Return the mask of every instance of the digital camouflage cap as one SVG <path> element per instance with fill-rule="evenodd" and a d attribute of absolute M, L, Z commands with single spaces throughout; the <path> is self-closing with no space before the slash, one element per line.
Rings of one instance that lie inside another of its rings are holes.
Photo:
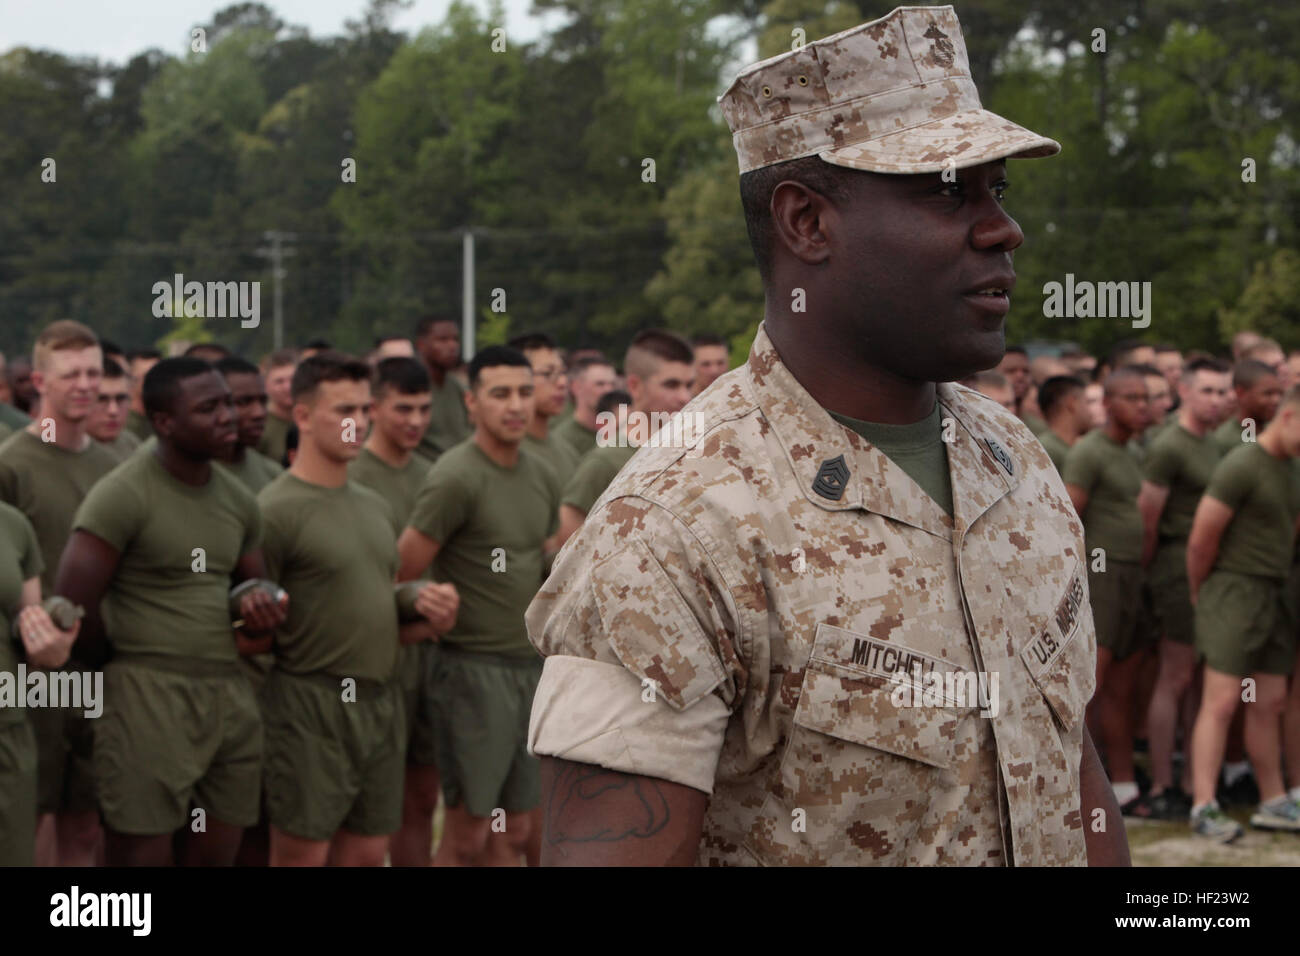
<path fill-rule="evenodd" d="M 877 173 L 918 174 L 967 167 L 1007 158 L 1038 158 L 1058 154 L 1061 145 L 982 108 L 969 68 L 967 53 L 956 14 L 952 6 L 898 7 L 888 15 L 758 63 L 742 71 L 718 101 L 732 133 L 741 173 L 812 155 L 834 165 Z"/>

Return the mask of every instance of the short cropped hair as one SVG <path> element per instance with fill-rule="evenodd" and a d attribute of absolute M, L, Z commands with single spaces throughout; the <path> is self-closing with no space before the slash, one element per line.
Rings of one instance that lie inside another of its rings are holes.
<path fill-rule="evenodd" d="M 1082 394 L 1085 388 L 1085 382 L 1073 376 L 1061 375 L 1049 377 L 1038 389 L 1037 400 L 1040 410 L 1045 418 L 1050 416 L 1057 408 L 1073 394 Z"/>
<path fill-rule="evenodd" d="M 619 389 L 612 389 L 601 396 L 596 403 L 595 410 L 597 415 L 615 412 L 622 405 L 630 405 L 632 401 L 631 395 L 627 391 Z"/>
<path fill-rule="evenodd" d="M 507 343 L 508 346 L 522 353 L 545 350 L 556 350 L 555 341 L 548 335 L 542 332 L 529 332 L 512 337 Z"/>
<path fill-rule="evenodd" d="M 794 181 L 838 204 L 847 203 L 850 194 L 849 179 L 855 172 L 826 162 L 814 155 L 759 168 L 742 174 L 739 180 L 740 196 L 750 243 L 761 278 L 765 284 L 770 281 L 772 270 L 772 247 L 775 236 L 771 215 L 771 205 L 775 189 L 784 181 Z"/>
<path fill-rule="evenodd" d="M 299 363 L 295 369 L 290 388 L 293 403 L 310 402 L 321 384 L 342 381 L 369 381 L 371 372 L 369 366 L 362 360 L 342 352 L 330 350 L 317 353 Z"/>
<path fill-rule="evenodd" d="M 468 367 L 468 379 L 471 390 L 476 388 L 482 371 L 486 368 L 503 366 L 520 367 L 526 368 L 531 372 L 532 368 L 531 364 L 521 352 L 508 346 L 495 345 L 482 348 L 473 358 Z"/>
<path fill-rule="evenodd" d="M 627 351 L 624 361 L 624 374 L 644 379 L 654 374 L 662 362 L 676 362 L 692 366 L 694 359 L 693 351 L 684 339 L 675 333 L 662 329 L 649 329 L 636 333 Z"/>
<path fill-rule="evenodd" d="M 203 375 L 216 373 L 213 365 L 199 358 L 183 356 L 162 359 L 146 373 L 142 385 L 142 399 L 147 415 L 169 413 L 173 411 L 181 390 L 181 382 Z"/>
<path fill-rule="evenodd" d="M 99 339 L 89 327 L 74 320 L 58 320 L 47 326 L 37 337 L 33 346 L 32 361 L 33 368 L 43 371 L 48 363 L 50 354 L 56 351 L 73 350 L 80 350 L 101 345 Z"/>
<path fill-rule="evenodd" d="M 432 391 L 432 382 L 425 365 L 417 359 L 399 356 L 384 358 L 376 364 L 372 379 L 372 394 L 377 399 L 382 399 L 390 392 L 406 395 L 419 394 Z"/>
<path fill-rule="evenodd" d="M 127 377 L 127 372 L 118 361 L 105 355 L 102 364 L 102 379 L 114 379 Z"/>
<path fill-rule="evenodd" d="M 214 363 L 214 366 L 223 377 L 233 374 L 245 374 L 260 375 L 261 373 L 257 366 L 243 358 L 231 355 L 223 358 Z"/>
<path fill-rule="evenodd" d="M 1231 372 L 1231 367 L 1226 361 L 1212 357 L 1196 357 L 1185 363 L 1182 373 L 1182 380 L 1189 383 L 1197 372 L 1207 371 L 1219 374 Z"/>

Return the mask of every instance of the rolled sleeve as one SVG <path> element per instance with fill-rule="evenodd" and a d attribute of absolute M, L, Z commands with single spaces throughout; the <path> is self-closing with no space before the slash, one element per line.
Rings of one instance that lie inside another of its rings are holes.
<path fill-rule="evenodd" d="M 717 695 L 709 695 L 680 711 L 669 706 L 641 679 L 620 665 L 577 657 L 557 656 L 547 658 L 532 707 L 529 735 L 530 753 L 599 766 L 620 772 L 664 779 L 711 794 L 729 717 L 728 708 Z"/>

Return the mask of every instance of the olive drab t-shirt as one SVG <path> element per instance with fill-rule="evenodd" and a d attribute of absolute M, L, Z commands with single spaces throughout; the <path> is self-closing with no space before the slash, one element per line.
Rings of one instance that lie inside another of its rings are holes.
<path fill-rule="evenodd" d="M 74 518 L 74 528 L 94 534 L 119 552 L 119 562 L 99 607 L 108 639 L 118 653 L 158 655 L 234 662 L 238 659 L 228 600 L 238 559 L 260 547 L 262 525 L 255 499 L 232 474 L 213 466 L 206 485 L 188 485 L 167 472 L 154 452 L 143 448 L 94 486 Z"/>
<path fill-rule="evenodd" d="M 1231 451 L 1217 465 L 1204 493 L 1233 509 L 1234 514 L 1221 538 L 1214 568 L 1238 573 L 1283 579 L 1289 574 L 1294 542 L 1294 526 L 1300 503 L 1297 499 L 1294 471 L 1290 460 L 1278 460 L 1253 441 Z"/>
<path fill-rule="evenodd" d="M 637 448 L 625 445 L 596 446 L 582 457 L 572 475 L 563 488 L 561 503 L 573 507 L 586 514 L 617 475 L 621 469 L 635 454 Z"/>
<path fill-rule="evenodd" d="M 113 441 L 99 443 L 112 454 L 119 464 L 136 451 L 142 444 L 140 439 L 132 432 L 124 428 Z"/>
<path fill-rule="evenodd" d="M 265 527 L 263 551 L 269 576 L 290 594 L 288 621 L 277 631 L 273 649 L 277 668 L 293 674 L 324 674 L 384 682 L 392 677 L 398 651 L 398 617 L 392 589 L 398 567 L 397 534 L 391 508 L 377 493 L 350 479 L 338 489 L 311 484 L 286 471 L 264 488 L 257 497 Z"/>
<path fill-rule="evenodd" d="M 576 470 L 581 458 L 571 445 L 551 429 L 545 440 L 536 438 L 530 434 L 524 437 L 524 447 L 541 457 L 555 472 L 563 488 Z"/>
<path fill-rule="evenodd" d="M 387 502 L 393 512 L 394 524 L 399 535 L 407 523 L 430 465 L 427 460 L 415 455 L 401 468 L 394 467 L 364 447 L 358 456 L 348 466 L 349 479 L 371 489 Z"/>
<path fill-rule="evenodd" d="M 14 406 L 6 402 L 0 402 L 0 424 L 5 425 L 11 432 L 23 429 L 31 422 L 30 417 Z"/>
<path fill-rule="evenodd" d="M 258 444 L 256 450 L 277 464 L 283 463 L 288 433 L 293 423 L 275 414 L 268 412 L 262 437 Z"/>
<path fill-rule="evenodd" d="M 553 433 L 568 444 L 580 458 L 598 446 L 596 432 L 585 427 L 570 414 L 560 419 L 558 423 L 553 426 Z"/>
<path fill-rule="evenodd" d="M 22 513 L 9 505 L 0 503 L 0 673 L 15 674 L 18 661 L 17 646 L 10 638 L 12 624 L 21 606 L 22 586 L 24 582 L 39 575 L 43 567 L 42 557 L 34 529 Z M 16 708 L 0 707 L 0 727 L 23 719 L 23 710 Z"/>
<path fill-rule="evenodd" d="M 143 442 L 153 435 L 152 426 L 146 416 L 134 410 L 129 410 L 125 428 Z"/>
<path fill-rule="evenodd" d="M 1063 473 L 1067 457 L 1071 446 L 1067 445 L 1050 427 L 1035 435 L 1037 436 L 1059 474 Z"/>
<path fill-rule="evenodd" d="M 1211 438 L 1221 457 L 1243 444 L 1243 435 L 1244 427 L 1239 416 L 1231 415 L 1211 432 Z M 1256 435 L 1263 428 L 1256 422 Z"/>
<path fill-rule="evenodd" d="M 431 462 L 436 461 L 440 455 L 470 436 L 471 432 L 464 397 L 465 388 L 455 376 L 446 373 L 442 386 L 434 384 L 432 388 L 432 412 L 429 426 L 422 438 L 416 452 Z"/>
<path fill-rule="evenodd" d="M 1108 560 L 1140 563 L 1142 552 L 1142 527 L 1137 503 L 1142 477 L 1139 465 L 1132 451 L 1109 438 L 1103 429 L 1094 429 L 1085 435 L 1071 448 L 1062 477 L 1066 485 L 1076 485 L 1088 493 L 1088 502 L 1082 515 L 1087 549 L 1090 555 L 1097 548 L 1103 549 Z"/>
<path fill-rule="evenodd" d="M 473 440 L 448 451 L 429 471 L 408 524 L 441 545 L 432 566 L 435 579 L 454 583 L 461 599 L 455 627 L 440 639 L 441 644 L 475 652 L 530 658 L 537 657 L 525 631 L 524 612 L 542 580 L 542 543 L 556 531 L 561 492 L 558 478 L 544 462 L 521 446 L 516 466 L 509 468 L 497 464 Z"/>
<path fill-rule="evenodd" d="M 237 463 L 213 462 L 236 477 L 254 495 L 277 477 L 283 470 L 281 465 L 252 448 L 246 448 L 243 460 Z"/>
<path fill-rule="evenodd" d="M 952 494 L 946 449 L 942 436 L 939 406 L 937 402 L 931 413 L 918 422 L 904 425 L 891 425 L 863 421 L 829 411 L 832 418 L 859 434 L 903 469 L 916 484 L 950 516 L 952 515 Z"/>
<path fill-rule="evenodd" d="M 1158 525 L 1159 539 L 1179 541 L 1184 546 L 1190 533 L 1196 509 L 1221 456 L 1220 451 L 1209 434 L 1198 438 L 1178 423 L 1163 430 L 1150 445 L 1143 469 L 1143 478 L 1155 485 L 1168 489 L 1169 494 Z"/>
<path fill-rule="evenodd" d="M 44 568 L 41 579 L 43 595 L 52 595 L 59 560 L 72 530 L 74 516 L 94 484 L 119 465 L 110 451 L 92 439 L 81 451 L 70 451 L 50 442 L 46 442 L 24 430 L 14 433 L 0 445 L 0 500 L 14 506 L 26 516 L 35 530 L 41 549 Z"/>

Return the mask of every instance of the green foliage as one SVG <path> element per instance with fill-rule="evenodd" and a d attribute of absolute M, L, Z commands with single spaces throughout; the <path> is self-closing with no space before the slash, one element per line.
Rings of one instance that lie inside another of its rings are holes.
<path fill-rule="evenodd" d="M 1252 330 L 1275 339 L 1286 349 L 1300 348 L 1300 252 L 1285 247 L 1276 251 L 1272 257 L 1257 264 L 1250 280 L 1236 305 L 1219 312 L 1219 327 L 1222 338 L 1228 341 L 1237 331 Z"/>

